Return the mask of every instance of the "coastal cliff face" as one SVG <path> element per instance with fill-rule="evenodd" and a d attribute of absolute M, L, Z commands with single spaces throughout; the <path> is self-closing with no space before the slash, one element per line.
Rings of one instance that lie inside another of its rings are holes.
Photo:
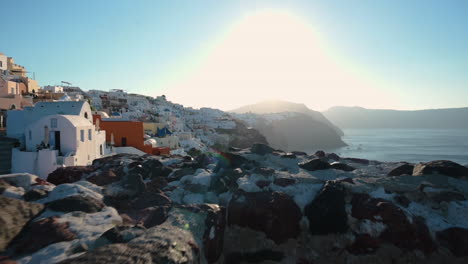
<path fill-rule="evenodd" d="M 92 166 L 59 168 L 45 181 L 29 174 L 13 174 L 0 176 L 0 202 L 7 210 L 1 212 L 0 239 L 2 247 L 0 263 L 256 263 L 466 263 L 468 259 L 468 168 L 449 161 L 437 161 L 419 164 L 382 162 L 344 157 L 318 150 L 313 156 L 302 152 L 284 153 L 263 144 L 255 144 L 250 148 L 241 149 L 231 148 L 231 152 L 206 152 L 194 157 L 171 156 L 165 157 L 122 154 L 95 160 Z"/>
<path fill-rule="evenodd" d="M 308 109 L 304 104 L 299 104 L 281 101 L 269 101 L 247 106 L 231 111 L 233 116 L 242 120 L 265 136 L 266 139 L 272 147 L 288 151 L 301 150 L 307 150 L 321 148 L 328 149 L 341 147 L 347 145 L 340 139 L 344 134 L 339 128 L 332 123 L 319 112 Z"/>

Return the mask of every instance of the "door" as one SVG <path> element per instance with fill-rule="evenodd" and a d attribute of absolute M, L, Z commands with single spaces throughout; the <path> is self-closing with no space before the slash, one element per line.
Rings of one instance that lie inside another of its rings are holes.
<path fill-rule="evenodd" d="M 121 144 L 123 146 L 127 146 L 127 138 L 126 137 L 122 137 Z"/>
<path fill-rule="evenodd" d="M 55 150 L 58 150 L 60 152 L 61 147 L 60 136 L 60 131 L 55 131 L 54 136 L 55 146 Z"/>

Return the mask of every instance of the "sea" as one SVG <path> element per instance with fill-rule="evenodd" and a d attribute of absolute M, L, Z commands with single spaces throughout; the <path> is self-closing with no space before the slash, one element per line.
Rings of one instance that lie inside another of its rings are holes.
<path fill-rule="evenodd" d="M 450 160 L 463 165 L 468 165 L 468 130 L 458 129 L 343 129 L 344 135 L 343 140 L 348 146 L 336 149 L 326 150 L 334 152 L 343 157 L 351 157 L 382 161 L 395 161 L 393 162 L 405 161 L 413 163 L 424 162 L 434 160 Z"/>

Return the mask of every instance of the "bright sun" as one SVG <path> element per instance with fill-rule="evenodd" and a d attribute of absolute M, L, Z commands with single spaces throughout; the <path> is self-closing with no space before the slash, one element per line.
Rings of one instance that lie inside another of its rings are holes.
<path fill-rule="evenodd" d="M 186 105 L 198 107 L 208 105 L 225 110 L 229 110 L 244 105 L 272 99 L 277 99 L 303 103 L 317 110 L 323 110 L 334 105 L 364 105 L 369 106 L 369 100 L 377 105 L 389 99 L 388 98 L 337 64 L 326 54 L 319 39 L 311 26 L 299 18 L 289 13 L 270 10 L 256 13 L 248 16 L 232 26 L 207 57 L 193 72 L 172 86 L 167 92 L 169 98 Z"/>

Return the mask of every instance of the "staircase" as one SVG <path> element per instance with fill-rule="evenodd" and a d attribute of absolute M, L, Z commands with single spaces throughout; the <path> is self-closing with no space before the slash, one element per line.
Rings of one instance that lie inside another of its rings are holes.
<path fill-rule="evenodd" d="M 9 174 L 11 170 L 11 156 L 12 150 L 14 146 L 18 141 L 17 139 L 8 138 L 3 136 L 0 136 L 0 175 L 5 174 Z"/>

